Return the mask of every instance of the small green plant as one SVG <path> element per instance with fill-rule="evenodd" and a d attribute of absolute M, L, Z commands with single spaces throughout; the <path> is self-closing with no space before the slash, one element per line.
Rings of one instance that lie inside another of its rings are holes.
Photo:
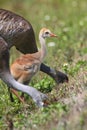
<path fill-rule="evenodd" d="M 83 60 L 85 61 L 82 60 L 78 60 L 80 61 L 76 61 L 78 62 L 73 66 L 71 68 L 70 64 L 65 63 L 63 66 L 63 70 L 67 73 L 73 76 L 76 74 L 74 73 L 76 73 L 82 68 L 85 66 L 86 68 L 87 62 L 87 61 Z"/>
<path fill-rule="evenodd" d="M 46 93 L 50 92 L 55 85 L 55 81 L 51 78 L 46 76 L 44 78 L 39 81 L 37 82 L 39 83 L 33 83 L 33 81 L 29 84 L 32 85 L 39 90 L 45 93 Z"/>

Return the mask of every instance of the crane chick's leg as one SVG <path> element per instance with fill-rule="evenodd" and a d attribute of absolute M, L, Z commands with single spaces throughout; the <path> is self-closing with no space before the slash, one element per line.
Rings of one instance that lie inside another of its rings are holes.
<path fill-rule="evenodd" d="M 39 107 L 43 107 L 44 106 L 44 102 L 43 101 L 47 99 L 47 96 L 44 94 L 40 92 L 36 89 L 30 86 L 24 85 L 20 83 L 19 83 L 14 79 L 10 73 L 9 66 L 9 50 L 7 44 L 4 39 L 0 37 L 0 79 L 1 79 L 10 87 L 19 91 L 21 91 L 28 94 L 30 96 L 31 96 L 34 101 Z"/>
<path fill-rule="evenodd" d="M 24 103 L 24 93 L 21 94 L 21 97 L 18 92 L 19 91 L 14 90 L 16 89 L 8 88 L 9 94 L 10 94 L 10 98 L 11 102 L 14 102 L 13 94 L 18 98 L 20 102 Z"/>
<path fill-rule="evenodd" d="M 12 93 L 11 88 L 8 88 L 9 95 L 10 97 L 10 101 L 13 102 L 14 102 L 13 94 Z"/>
<path fill-rule="evenodd" d="M 24 103 L 24 98 L 20 96 L 19 95 L 18 91 L 14 90 L 16 89 L 8 88 L 8 91 L 10 95 L 10 98 L 11 102 L 14 102 L 13 94 L 18 98 L 20 102 Z M 24 93 L 23 94 L 24 96 Z"/>
<path fill-rule="evenodd" d="M 18 91 L 17 91 L 14 89 L 10 89 L 10 98 L 13 103 L 14 101 L 12 94 L 12 93 L 18 98 L 20 102 L 24 103 L 24 99 L 19 96 Z M 24 93 L 23 92 L 23 94 L 24 94 Z"/>
<path fill-rule="evenodd" d="M 21 97 L 18 92 L 19 91 L 14 90 L 16 89 L 9 88 L 8 90 L 10 94 L 10 99 L 13 103 L 14 101 L 13 94 L 18 98 L 20 102 L 24 103 L 24 99 L 25 101 L 24 96 L 24 92 L 21 93 Z M 28 85 L 29 82 L 27 82 L 23 83 L 23 80 L 20 76 L 17 81 L 20 83 L 25 84 L 23 85 Z M 15 77 L 14 76 L 14 78 L 15 78 Z"/>
<path fill-rule="evenodd" d="M 24 92 L 21 93 L 21 97 L 18 92 L 19 91 L 14 90 L 16 89 L 8 88 L 9 94 L 10 94 L 10 98 L 11 102 L 14 102 L 13 94 L 18 98 L 20 102 L 24 103 L 25 101 Z M 23 83 L 23 81 L 21 77 L 18 78 L 20 79 L 16 80 L 20 83 L 24 84 L 25 85 L 29 85 L 27 84 L 31 81 L 29 80 Z"/>
<path fill-rule="evenodd" d="M 40 67 L 40 70 L 46 73 L 54 79 L 58 84 L 61 83 L 68 82 L 68 76 L 65 74 L 59 71 L 53 69 L 42 63 Z"/>

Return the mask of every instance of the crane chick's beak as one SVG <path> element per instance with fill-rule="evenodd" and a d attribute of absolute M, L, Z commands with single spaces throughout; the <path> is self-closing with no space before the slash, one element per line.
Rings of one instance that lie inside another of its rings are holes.
<path fill-rule="evenodd" d="M 50 37 L 57 37 L 57 35 L 56 35 L 52 33 L 51 32 Z"/>

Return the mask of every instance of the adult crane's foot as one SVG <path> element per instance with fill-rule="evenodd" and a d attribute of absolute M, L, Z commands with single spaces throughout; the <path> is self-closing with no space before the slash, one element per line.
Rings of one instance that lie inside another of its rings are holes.
<path fill-rule="evenodd" d="M 35 94 L 34 91 L 32 97 L 37 106 L 40 107 L 40 108 L 45 106 L 45 103 L 44 102 L 48 99 L 47 95 L 44 94 L 36 90 Z"/>
<path fill-rule="evenodd" d="M 55 70 L 56 73 L 55 73 L 54 77 L 53 77 L 55 81 L 59 84 L 60 83 L 68 82 L 69 81 L 68 77 L 65 73 Z"/>

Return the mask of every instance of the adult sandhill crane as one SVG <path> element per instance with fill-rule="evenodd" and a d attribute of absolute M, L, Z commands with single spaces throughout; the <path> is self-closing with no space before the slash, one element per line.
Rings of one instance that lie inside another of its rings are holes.
<path fill-rule="evenodd" d="M 6 86 L 10 86 L 10 87 L 28 94 L 28 95 L 32 97 L 32 98 L 36 103 L 40 107 L 44 105 L 43 100 L 47 98 L 48 97 L 44 94 L 38 91 L 34 88 L 30 86 L 24 85 L 20 83 L 19 83 L 15 80 L 14 79 L 11 75 L 9 67 L 9 49 L 13 46 L 15 46 L 17 50 L 18 50 L 23 53 L 34 53 L 38 51 L 36 44 L 34 32 L 32 27 L 30 23 L 22 17 L 10 11 L 2 9 L 0 9 L 0 79 L 1 79 L 8 85 Z M 40 67 L 40 70 L 46 73 L 52 77 L 54 78 L 57 83 L 62 83 L 66 81 L 68 81 L 68 79 L 67 75 L 59 71 L 57 71 L 49 67 L 42 63 Z"/>
<path fill-rule="evenodd" d="M 50 30 L 46 28 L 42 28 L 40 31 L 39 36 L 39 40 L 41 45 L 41 49 L 37 52 L 32 54 L 26 54 L 22 56 L 14 61 L 10 68 L 11 72 L 11 73 L 15 79 L 19 82 L 23 84 L 28 84 L 33 76 L 34 75 L 40 70 L 40 66 L 44 59 L 47 53 L 46 47 L 45 40 L 47 37 L 56 37 L 56 35 L 52 33 L 51 32 Z M 22 97 L 19 96 L 17 91 L 13 89 L 10 90 L 18 97 L 20 101 L 24 102 Z M 14 100 L 10 91 L 10 96 L 12 102 Z M 23 96 L 23 93 L 22 94 Z"/>

